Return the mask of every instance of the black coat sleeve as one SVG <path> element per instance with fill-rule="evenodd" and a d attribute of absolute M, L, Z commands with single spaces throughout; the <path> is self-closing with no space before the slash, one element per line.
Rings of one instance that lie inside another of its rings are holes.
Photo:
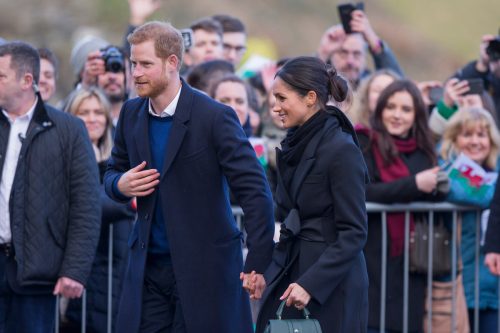
<path fill-rule="evenodd" d="M 497 181 L 495 191 L 494 197 L 491 203 L 490 209 L 491 209 L 488 222 L 488 227 L 486 232 L 485 239 L 484 251 L 487 253 L 492 252 L 496 253 L 500 253 L 500 181 Z"/>

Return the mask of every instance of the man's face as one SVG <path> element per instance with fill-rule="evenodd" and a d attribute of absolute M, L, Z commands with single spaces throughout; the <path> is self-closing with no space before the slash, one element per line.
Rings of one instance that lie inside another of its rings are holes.
<path fill-rule="evenodd" d="M 11 68 L 11 55 L 8 55 L 0 57 L 0 109 L 4 109 L 8 113 L 15 105 L 16 100 L 21 96 L 22 92 L 21 78 L 18 78 L 15 70 Z"/>
<path fill-rule="evenodd" d="M 223 54 L 222 41 L 221 36 L 214 32 L 210 32 L 203 30 L 199 29 L 195 31 L 194 30 L 193 35 L 194 43 L 186 54 L 186 63 L 190 66 L 194 66 L 199 64 L 210 60 L 221 59 L 223 58 Z"/>
<path fill-rule="evenodd" d="M 242 32 L 227 32 L 223 34 L 223 45 L 224 59 L 230 62 L 235 66 L 239 65 L 244 54 L 246 50 L 246 34 Z"/>
<path fill-rule="evenodd" d="M 359 81 L 361 74 L 365 69 L 366 65 L 365 48 L 364 42 L 362 38 L 359 34 L 349 34 L 339 50 L 333 53 L 331 60 L 337 71 L 344 75 L 350 82 L 355 82 Z"/>
<path fill-rule="evenodd" d="M 56 86 L 55 69 L 51 62 L 46 59 L 42 58 L 40 60 L 40 74 L 39 85 L 40 93 L 44 102 L 49 100 L 54 94 L 56 90 Z"/>
<path fill-rule="evenodd" d="M 154 41 L 150 40 L 142 43 L 131 45 L 131 52 L 132 74 L 136 91 L 139 97 L 144 97 L 155 98 L 165 92 L 176 68 L 167 61 L 167 59 L 163 59 L 156 56 L 154 46 Z"/>
<path fill-rule="evenodd" d="M 113 103 L 123 102 L 125 95 L 126 91 L 125 84 L 125 75 L 123 71 L 119 72 L 107 72 L 98 76 L 98 80 L 97 83 L 98 87 L 102 89 L 112 104 Z"/>

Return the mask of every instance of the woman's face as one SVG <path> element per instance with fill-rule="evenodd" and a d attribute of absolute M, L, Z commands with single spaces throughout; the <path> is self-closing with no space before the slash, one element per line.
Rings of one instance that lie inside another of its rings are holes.
<path fill-rule="evenodd" d="M 313 115 L 316 113 L 317 109 L 312 105 L 308 106 L 307 101 L 307 97 L 300 96 L 297 92 L 292 89 L 281 79 L 278 76 L 274 81 L 272 87 L 272 92 L 276 100 L 273 108 L 273 112 L 277 113 L 284 128 L 289 128 L 302 125 Z"/>
<path fill-rule="evenodd" d="M 246 88 L 242 83 L 236 82 L 227 81 L 218 85 L 217 89 L 216 89 L 214 98 L 218 101 L 229 106 L 233 108 L 236 113 L 241 125 L 242 125 L 247 121 L 249 112 L 249 108 Z"/>
<path fill-rule="evenodd" d="M 389 98 L 385 107 L 382 112 L 382 121 L 389 134 L 394 136 L 403 138 L 407 137 L 415 121 L 415 110 L 413 100 L 410 94 L 406 91 L 400 91 L 395 93 Z"/>
<path fill-rule="evenodd" d="M 283 124 L 282 123 L 279 114 L 273 111 L 276 101 L 276 100 L 275 96 L 271 93 L 270 92 L 268 99 L 268 111 L 270 115 L 272 121 L 275 126 L 279 128 L 283 128 Z"/>
<path fill-rule="evenodd" d="M 95 96 L 92 96 L 83 100 L 75 114 L 78 117 L 83 120 L 87 129 L 90 138 L 93 144 L 97 145 L 100 138 L 102 138 L 104 134 L 106 129 L 107 121 L 105 111 L 103 107 L 99 101 Z"/>
<path fill-rule="evenodd" d="M 491 151 L 491 141 L 487 127 L 479 123 L 475 123 L 468 126 L 463 126 L 463 127 L 455 139 L 455 146 L 457 150 L 463 153 L 472 160 L 481 165 L 485 162 Z"/>
<path fill-rule="evenodd" d="M 377 102 L 381 92 L 389 85 L 394 81 L 393 77 L 388 75 L 382 74 L 374 78 L 371 83 L 368 90 L 368 105 L 370 113 L 373 113 L 375 110 Z"/>

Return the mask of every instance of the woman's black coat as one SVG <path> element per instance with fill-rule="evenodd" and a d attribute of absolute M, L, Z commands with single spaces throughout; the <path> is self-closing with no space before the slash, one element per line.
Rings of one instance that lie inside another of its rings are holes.
<path fill-rule="evenodd" d="M 417 187 L 415 175 L 419 172 L 432 167 L 433 163 L 423 151 L 418 149 L 411 153 L 399 155 L 409 170 L 410 176 L 386 183 L 382 182 L 374 157 L 370 140 L 366 135 L 357 133 L 371 180 L 366 189 L 367 201 L 389 204 L 396 203 L 406 203 L 414 201 L 435 201 L 437 198 L 419 191 Z M 380 308 L 381 264 L 382 234 L 380 213 L 368 214 L 368 239 L 364 251 L 366 259 L 370 284 L 369 291 L 369 328 L 378 328 L 380 323 Z M 388 257 L 387 268 L 386 310 L 385 327 L 389 330 L 402 331 L 403 323 L 403 307 L 404 257 L 398 256 L 392 258 Z M 420 332 L 423 327 L 423 322 L 426 286 L 426 275 L 416 274 L 409 274 L 409 305 L 408 320 L 410 332 Z M 389 253 L 390 239 L 388 239 L 387 253 Z"/>
<path fill-rule="evenodd" d="M 297 167 L 290 188 L 290 200 L 280 175 L 276 192 L 277 212 L 277 221 L 286 221 L 288 232 L 282 234 L 273 254 L 273 260 L 265 275 L 267 286 L 263 296 L 263 302 L 257 324 L 257 332 L 262 332 L 268 320 L 274 318 L 279 303 L 278 299 L 291 282 L 296 282 L 306 290 L 312 297 L 307 307 L 314 318 L 319 319 L 323 332 L 365 332 L 367 324 L 367 296 L 368 281 L 364 257 L 362 252 L 367 235 L 365 200 L 365 191 L 366 169 L 361 152 L 350 134 L 341 129 L 338 118 L 330 115 L 327 119 L 323 128 L 311 140 L 307 146 Z M 301 313 L 291 306 L 284 311 L 284 318 L 301 318 Z M 296 236 L 290 236 L 289 230 L 294 230 Z"/>

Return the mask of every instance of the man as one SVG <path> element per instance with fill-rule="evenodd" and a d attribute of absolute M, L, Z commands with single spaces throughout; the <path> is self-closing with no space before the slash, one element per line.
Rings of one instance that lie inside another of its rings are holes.
<path fill-rule="evenodd" d="M 242 269 L 241 234 L 236 225 L 229 204 L 229 187 L 243 209 L 249 250 L 242 277 L 245 286 L 253 276 L 263 284 L 262 274 L 269 263 L 273 245 L 273 219 L 272 198 L 263 171 L 243 131 L 233 110 L 194 90 L 181 79 L 179 74 L 184 46 L 180 32 L 167 23 L 150 22 L 136 29 L 128 38 L 131 48 L 132 75 L 139 98 L 128 101 L 123 106 L 115 135 L 115 144 L 105 177 L 106 192 L 117 201 L 137 196 L 138 218 L 129 241 L 131 250 L 117 322 L 117 332 L 186 332 L 251 333 L 252 329 L 248 296 L 243 291 L 239 276 Z"/>
<path fill-rule="evenodd" d="M 44 102 L 48 102 L 54 95 L 56 91 L 56 81 L 58 74 L 58 60 L 54 53 L 50 49 L 46 48 L 39 48 L 38 51 L 40 58 L 40 76 L 39 83 L 40 93 Z"/>
<path fill-rule="evenodd" d="M 109 45 L 98 48 L 98 42 L 95 46 L 89 45 L 88 47 L 80 49 L 79 54 L 75 54 L 75 57 L 84 57 L 85 61 L 80 68 L 75 71 L 79 73 L 80 80 L 80 84 L 85 87 L 96 86 L 103 90 L 111 105 L 111 109 L 113 124 L 116 125 L 123 102 L 128 99 L 127 78 L 127 63 L 124 51 L 115 46 Z M 106 65 L 106 59 L 110 59 L 110 55 L 117 66 L 109 69 Z M 121 63 L 120 67 L 117 63 Z"/>
<path fill-rule="evenodd" d="M 381 40 L 372 28 L 367 16 L 363 11 L 359 10 L 353 11 L 350 25 L 353 33 L 347 35 L 341 25 L 336 25 L 328 29 L 323 35 L 320 42 L 317 53 L 318 57 L 324 61 L 332 63 L 339 73 L 343 74 L 356 88 L 361 79 L 370 74 L 369 70 L 366 67 L 366 49 L 368 47 L 374 61 L 376 69 L 390 69 L 402 76 L 404 75 L 395 57 L 387 43 Z"/>
<path fill-rule="evenodd" d="M 236 67 L 240 64 L 247 48 L 247 36 L 245 27 L 242 21 L 235 17 L 228 15 L 221 14 L 219 15 L 214 15 L 212 18 L 221 24 L 223 31 L 223 53 L 224 59 L 232 63 Z"/>
<path fill-rule="evenodd" d="M 489 93 L 493 100 L 496 108 L 497 118 L 500 116 L 500 35 L 496 35 L 487 34 L 482 37 L 479 50 L 479 59 L 475 61 L 470 62 L 453 75 L 461 80 L 467 79 L 478 78 L 483 80 L 485 91 Z"/>
<path fill-rule="evenodd" d="M 40 73 L 40 61 L 38 53 L 32 46 L 23 42 L 11 42 L 0 46 L 0 161 L 0 332 L 50 332 L 54 330 L 55 307 L 54 295 L 58 294 L 68 298 L 80 297 L 90 271 L 99 236 L 100 218 L 98 176 L 94 154 L 83 122 L 71 116 L 44 105 L 40 93 L 35 93 Z"/>
<path fill-rule="evenodd" d="M 223 30 L 221 24 L 212 18 L 203 18 L 193 23 L 190 28 L 193 32 L 193 45 L 186 51 L 185 58 L 185 63 L 188 67 L 192 67 L 204 62 L 217 59 L 223 59 Z"/>

